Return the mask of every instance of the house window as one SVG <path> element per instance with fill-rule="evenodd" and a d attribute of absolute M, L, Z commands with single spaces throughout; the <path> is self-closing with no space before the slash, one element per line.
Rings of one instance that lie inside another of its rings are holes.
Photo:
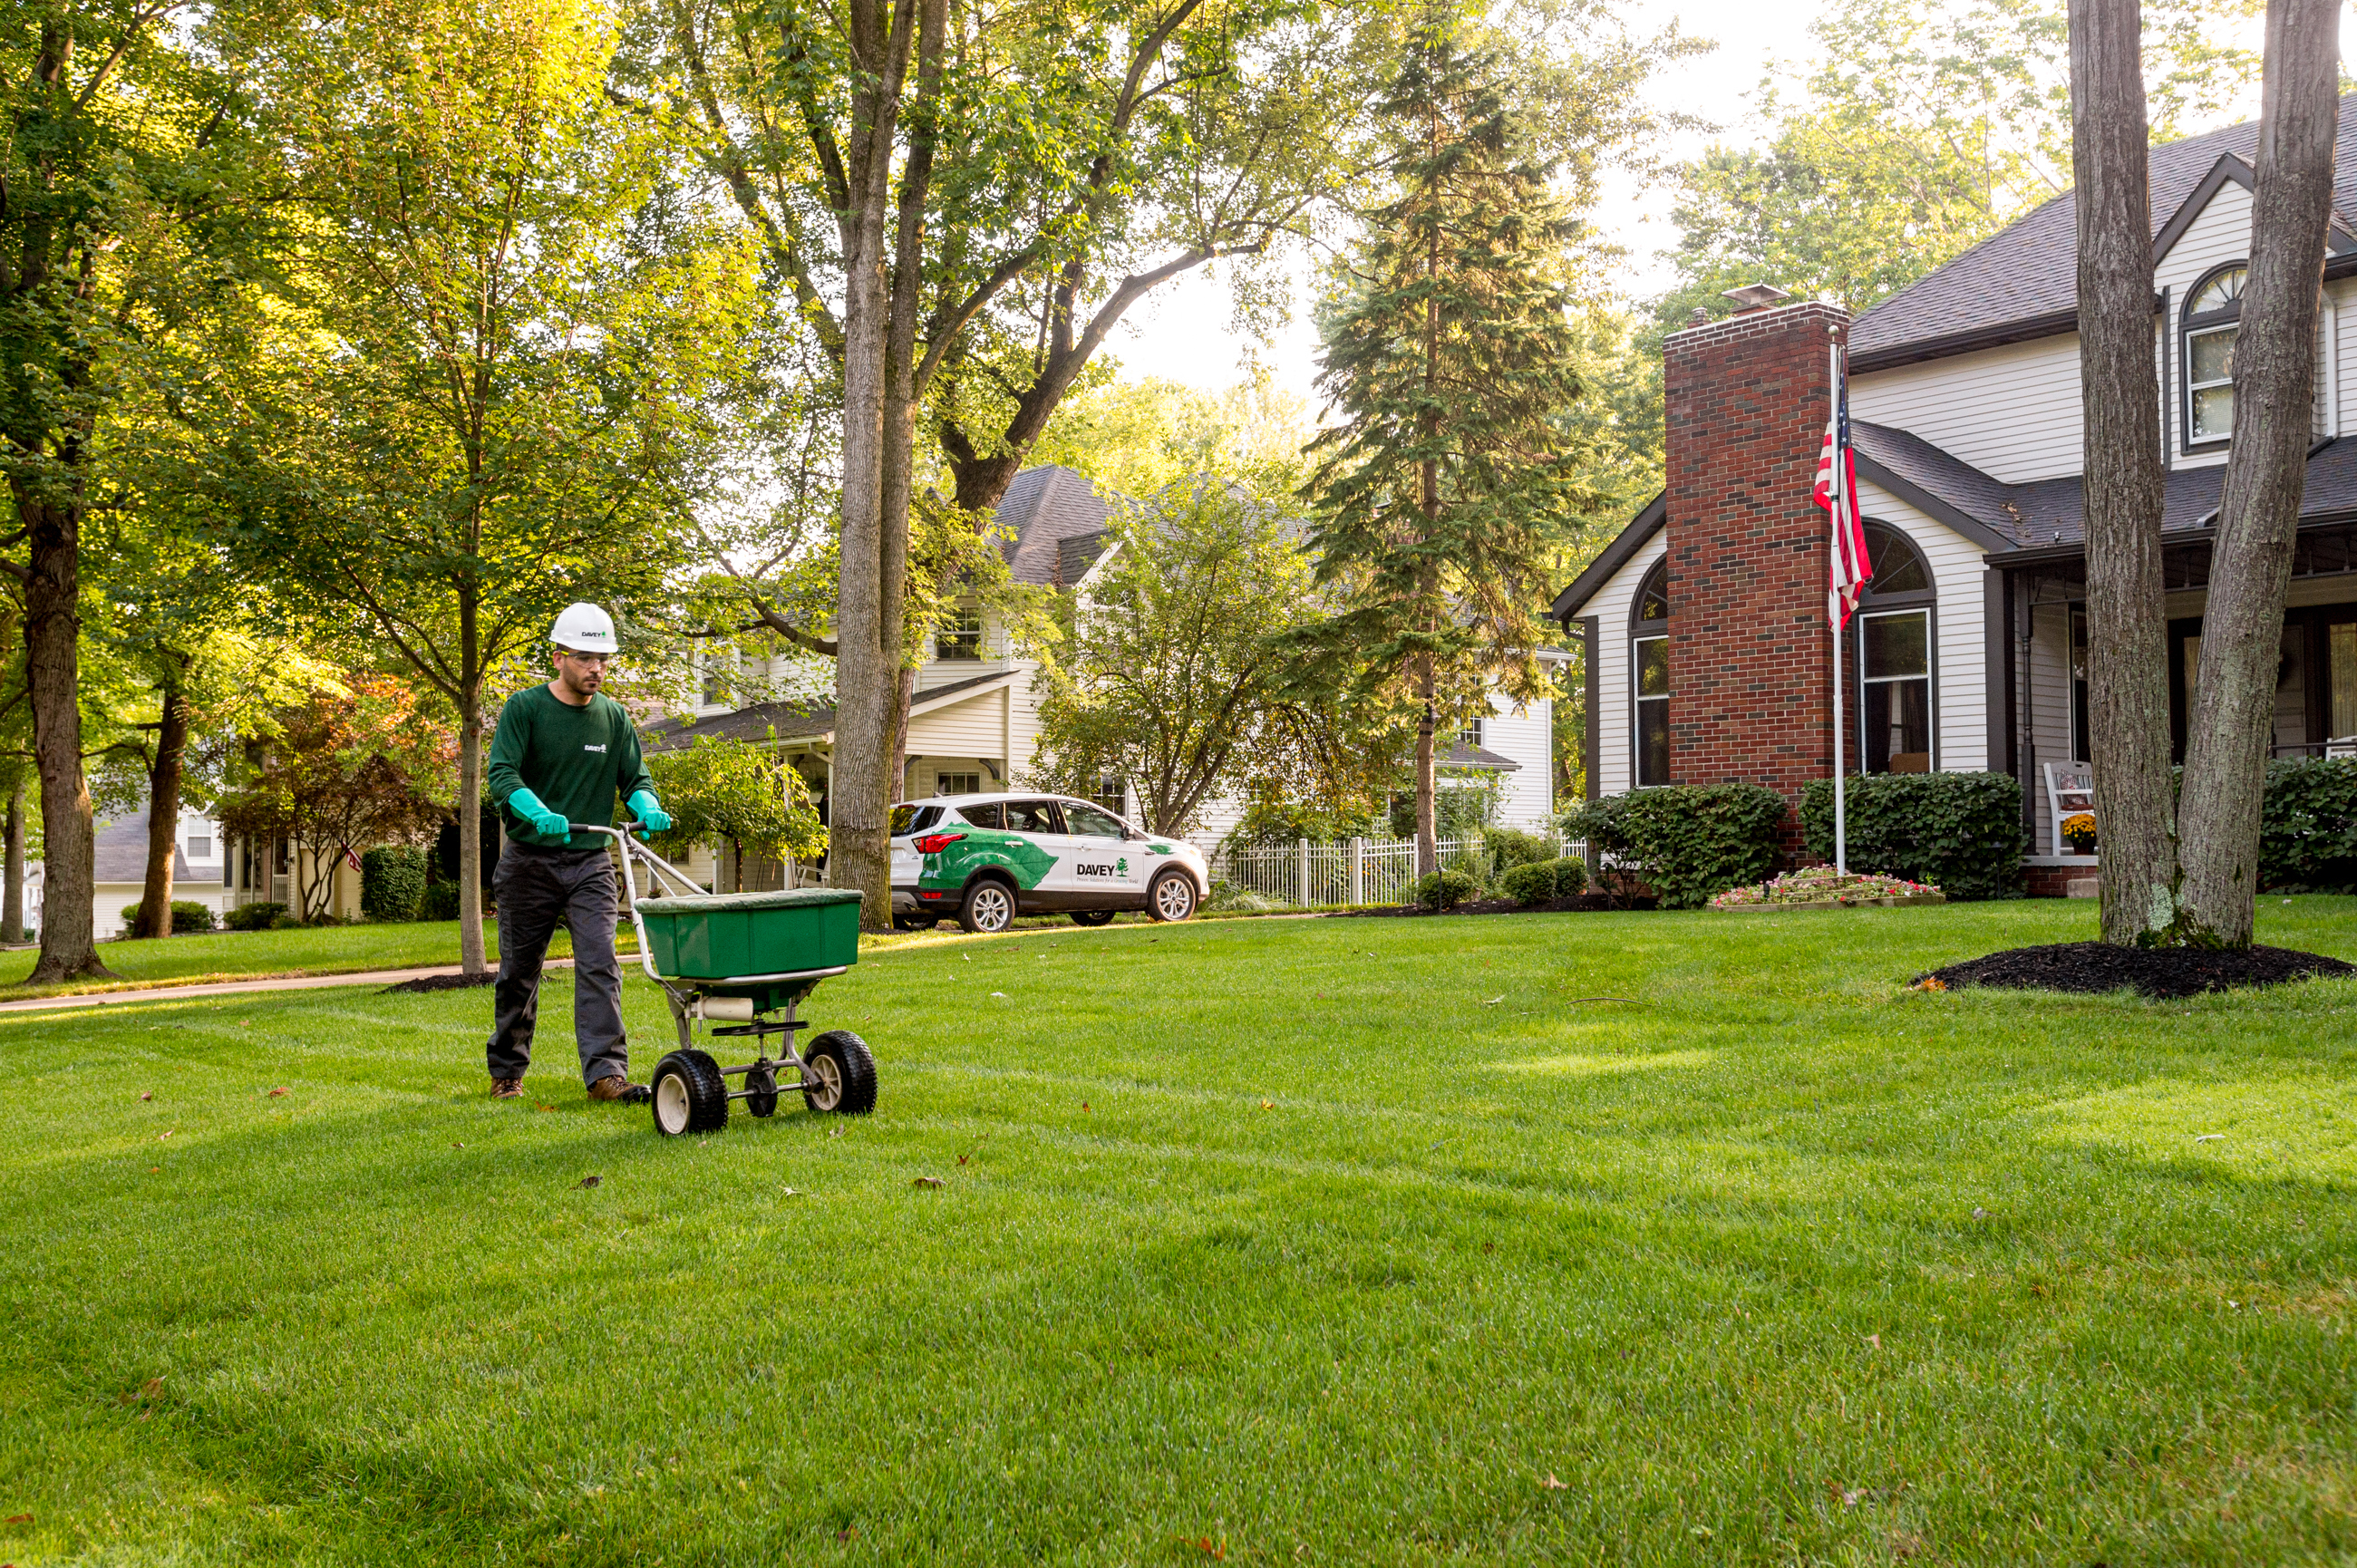
<path fill-rule="evenodd" d="M 2192 293 L 2184 310 L 2182 359 L 2186 393 L 2186 442 L 2190 446 L 2224 441 L 2231 435 L 2233 419 L 2233 359 L 2246 269 L 2238 263 L 2210 274 Z"/>
<path fill-rule="evenodd" d="M 209 860 L 213 854 L 212 840 L 207 835 L 192 835 L 187 842 L 187 856 L 193 861 Z"/>
<path fill-rule="evenodd" d="M 938 773 L 935 778 L 935 795 L 945 796 L 979 793 L 981 787 L 980 774 L 970 773 Z"/>
<path fill-rule="evenodd" d="M 703 706 L 721 705 L 728 701 L 734 663 L 734 650 L 708 650 L 704 657 L 700 683 L 700 702 Z"/>
<path fill-rule="evenodd" d="M 2357 736 L 2357 621 L 2338 621 L 2328 626 L 2327 687 L 2329 703 L 2328 738 L 2337 739 Z"/>
<path fill-rule="evenodd" d="M 1116 817 L 1124 816 L 1126 807 L 1126 791 L 1125 780 L 1119 774 L 1107 773 L 1099 777 L 1094 789 L 1089 798 Z"/>
<path fill-rule="evenodd" d="M 1637 788 L 1665 785 L 1671 782 L 1669 713 L 1670 672 L 1667 628 L 1669 604 L 1666 587 L 1667 559 L 1658 562 L 1641 584 L 1632 610 L 1631 651 L 1633 727 L 1632 732 L 1633 774 Z"/>
<path fill-rule="evenodd" d="M 982 657 L 982 618 L 979 609 L 963 609 L 955 612 L 946 619 L 936 633 L 935 645 L 936 658 L 944 660 L 975 660 Z"/>
<path fill-rule="evenodd" d="M 1869 774 L 1930 772 L 1935 766 L 1934 590 L 1927 561 L 1904 535 L 1886 525 L 1869 521 L 1864 531 L 1874 572 L 1852 625 L 1858 770 Z"/>

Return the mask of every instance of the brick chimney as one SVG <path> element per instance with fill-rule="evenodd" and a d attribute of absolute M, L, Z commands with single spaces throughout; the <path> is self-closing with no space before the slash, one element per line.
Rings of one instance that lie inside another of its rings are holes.
<path fill-rule="evenodd" d="M 1663 347 L 1672 777 L 1678 783 L 1751 782 L 1773 788 L 1796 804 L 1805 784 L 1832 772 L 1830 641 L 1824 617 L 1830 519 L 1809 499 L 1830 405 L 1829 347 L 1849 317 L 1836 306 L 1807 303 L 1747 310 L 1668 337 Z M 1800 847 L 1797 817 L 1787 823 L 1787 850 Z"/>

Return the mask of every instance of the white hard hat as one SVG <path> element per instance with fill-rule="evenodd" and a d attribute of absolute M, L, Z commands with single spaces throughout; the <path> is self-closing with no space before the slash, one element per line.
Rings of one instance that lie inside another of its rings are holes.
<path fill-rule="evenodd" d="M 578 652 L 612 654 L 619 650 L 610 615 L 604 609 L 593 603 L 576 602 L 565 607 L 556 618 L 551 633 L 551 640 L 556 646 Z"/>

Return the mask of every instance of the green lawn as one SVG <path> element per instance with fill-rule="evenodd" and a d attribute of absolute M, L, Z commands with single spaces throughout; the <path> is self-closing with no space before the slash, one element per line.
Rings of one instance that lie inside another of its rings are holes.
<path fill-rule="evenodd" d="M 459 963 L 459 927 L 456 920 L 194 934 L 158 940 L 102 941 L 97 950 L 102 961 L 133 987 L 290 974 L 323 974 Z M 29 991 L 22 987 L 39 956 L 35 949 L 0 952 L 0 999 L 116 989 L 116 983 L 91 982 Z M 569 935 L 560 929 L 549 949 L 552 956 L 570 955 Z M 485 921 L 486 950 L 496 963 L 497 922 Z M 620 939 L 623 949 L 635 951 L 635 938 L 626 930 Z"/>
<path fill-rule="evenodd" d="M 14 1563 L 2345 1563 L 2356 1556 L 2357 982 L 2182 1003 L 1903 990 L 1914 972 L 2001 947 L 2091 935 L 2093 906 L 2048 902 L 1735 918 L 1706 914 L 1230 922 L 897 944 L 819 992 L 812 1015 L 875 1045 L 884 1090 L 872 1120 L 743 1119 L 710 1139 L 660 1142 L 641 1109 L 590 1108 L 578 1090 L 560 978 L 524 1103 L 483 1098 L 487 995 L 323 991 L 0 1019 L 0 1062 L 17 1089 L 0 1111 L 0 1558 Z M 2357 899 L 2267 901 L 2261 940 L 2357 958 Z M 657 994 L 631 986 L 641 1071 L 663 1048 Z"/>

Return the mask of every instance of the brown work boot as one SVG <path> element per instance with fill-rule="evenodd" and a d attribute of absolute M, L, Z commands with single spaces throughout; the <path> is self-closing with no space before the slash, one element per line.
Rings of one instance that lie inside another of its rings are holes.
<path fill-rule="evenodd" d="M 624 1076 L 617 1074 L 600 1079 L 587 1086 L 587 1094 L 592 1101 L 634 1104 L 646 1102 L 651 1097 L 651 1091 L 646 1086 L 629 1082 Z"/>
<path fill-rule="evenodd" d="M 490 1085 L 490 1097 L 497 1099 L 515 1099 L 522 1097 L 522 1083 L 521 1078 L 492 1078 Z"/>

